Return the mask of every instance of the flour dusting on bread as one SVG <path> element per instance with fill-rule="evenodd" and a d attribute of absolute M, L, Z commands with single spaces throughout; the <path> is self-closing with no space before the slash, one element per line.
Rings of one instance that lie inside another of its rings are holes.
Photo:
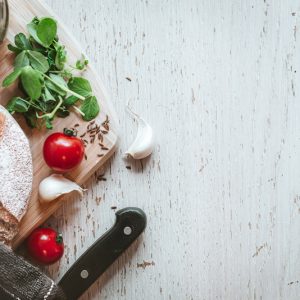
<path fill-rule="evenodd" d="M 0 105 L 0 241 L 6 242 L 11 240 L 16 234 L 18 230 L 18 224 L 25 213 L 27 208 L 32 186 L 33 173 L 32 168 L 32 160 L 29 143 L 25 135 L 20 127 L 11 115 Z"/>

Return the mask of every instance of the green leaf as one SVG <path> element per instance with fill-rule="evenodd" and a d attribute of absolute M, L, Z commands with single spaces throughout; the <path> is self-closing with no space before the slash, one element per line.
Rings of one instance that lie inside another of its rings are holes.
<path fill-rule="evenodd" d="M 99 114 L 100 110 L 100 108 L 96 97 L 95 96 L 91 96 L 87 98 L 86 98 L 82 105 L 80 109 L 84 114 L 85 115 L 81 117 L 86 121 L 89 121 L 93 119 Z"/>
<path fill-rule="evenodd" d="M 32 67 L 37 70 L 43 73 L 46 73 L 49 69 L 49 64 L 47 58 L 42 54 L 36 51 L 29 51 L 31 50 L 27 51 L 29 60 Z"/>
<path fill-rule="evenodd" d="M 53 95 L 51 93 L 47 87 L 45 87 L 44 90 L 44 91 L 43 97 L 44 101 L 48 102 L 46 101 L 55 101 L 55 99 Z"/>
<path fill-rule="evenodd" d="M 56 116 L 61 117 L 59 118 L 64 118 L 70 115 L 70 113 L 66 107 L 63 106 L 59 108 L 56 114 Z"/>
<path fill-rule="evenodd" d="M 65 80 L 59 75 L 54 74 L 50 74 L 50 78 L 56 83 L 66 88 L 68 88 L 68 86 Z"/>
<path fill-rule="evenodd" d="M 48 80 L 48 79 L 45 81 L 46 87 L 53 91 L 62 96 L 65 96 L 67 93 L 63 88 L 67 88 L 67 84 L 64 79 L 60 76 L 55 74 L 50 74 L 50 77 L 52 81 Z M 60 87 L 61 85 L 62 87 L 61 89 Z"/>
<path fill-rule="evenodd" d="M 58 70 L 62 70 L 64 67 L 65 63 L 67 59 L 67 54 L 64 46 L 57 44 L 55 47 L 56 51 L 55 62 L 56 67 Z"/>
<path fill-rule="evenodd" d="M 36 70 L 34 70 L 31 66 L 27 66 L 22 69 L 21 78 L 22 85 L 24 89 L 28 95 L 32 100 L 37 100 L 41 95 L 43 83 L 43 79 L 40 72 Z"/>
<path fill-rule="evenodd" d="M 82 58 L 76 61 L 76 69 L 80 70 L 84 70 L 88 64 L 88 60 L 86 59 L 85 58 L 83 54 L 82 57 Z"/>
<path fill-rule="evenodd" d="M 20 49 L 16 47 L 11 44 L 8 44 L 7 47 L 9 50 L 17 54 L 18 54 L 23 51 L 21 50 L 23 49 Z"/>
<path fill-rule="evenodd" d="M 64 105 L 68 107 L 73 105 L 79 100 L 78 97 L 72 96 L 68 96 L 70 97 L 65 98 L 63 102 Z"/>
<path fill-rule="evenodd" d="M 20 68 L 22 68 L 29 65 L 29 60 L 27 56 L 26 50 L 24 50 L 16 56 L 14 64 L 15 69 Z"/>
<path fill-rule="evenodd" d="M 35 111 L 32 109 L 31 109 L 26 113 L 24 113 L 24 115 L 26 122 L 27 123 L 29 127 L 33 128 L 37 127 L 37 119 Z"/>
<path fill-rule="evenodd" d="M 3 80 L 2 85 L 3 87 L 7 87 L 13 83 L 21 74 L 21 69 L 17 69 L 15 70 L 11 73 Z"/>
<path fill-rule="evenodd" d="M 41 41 L 43 46 L 47 48 L 52 44 L 56 36 L 57 32 L 57 24 L 55 20 L 51 18 L 47 17 L 42 19 L 41 19 L 36 28 L 36 34 L 39 40 L 40 41 Z"/>
<path fill-rule="evenodd" d="M 82 96 L 87 97 L 91 96 L 92 94 L 92 89 L 90 84 L 88 80 L 84 78 L 80 77 L 74 77 L 69 81 L 68 85 L 71 90 Z"/>
<path fill-rule="evenodd" d="M 45 124 L 47 129 L 53 129 L 53 125 L 52 124 L 53 118 L 45 117 Z"/>
<path fill-rule="evenodd" d="M 32 21 L 31 23 L 27 24 L 27 29 L 31 36 L 38 44 L 43 45 L 41 40 L 38 38 L 37 33 L 37 24 Z"/>
<path fill-rule="evenodd" d="M 20 97 L 13 97 L 8 103 L 6 107 L 9 112 L 11 113 L 15 112 L 22 113 L 27 112 L 29 108 L 29 104 L 25 100 Z"/>
<path fill-rule="evenodd" d="M 17 48 L 24 50 L 31 50 L 32 48 L 30 43 L 26 36 L 22 33 L 20 33 L 15 36 L 15 44 Z"/>
<path fill-rule="evenodd" d="M 49 50 L 47 54 L 48 62 L 51 68 L 52 64 L 53 65 L 55 66 L 56 50 L 54 49 L 50 49 L 52 50 Z"/>

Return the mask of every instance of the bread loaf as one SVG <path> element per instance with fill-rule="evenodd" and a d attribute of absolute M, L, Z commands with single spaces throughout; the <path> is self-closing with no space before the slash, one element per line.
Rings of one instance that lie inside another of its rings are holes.
<path fill-rule="evenodd" d="M 32 158 L 29 143 L 23 131 L 14 119 L 5 108 L 0 105 L 0 241 L 9 244 L 17 233 L 19 228 L 19 224 L 26 211 L 32 187 L 33 174 L 32 167 Z"/>

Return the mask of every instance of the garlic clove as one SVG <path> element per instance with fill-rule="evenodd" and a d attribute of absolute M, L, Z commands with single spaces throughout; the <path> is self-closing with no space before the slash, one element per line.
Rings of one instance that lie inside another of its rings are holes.
<path fill-rule="evenodd" d="M 50 202 L 62 195 L 67 194 L 73 191 L 77 191 L 82 197 L 83 193 L 84 189 L 83 189 L 78 185 L 74 182 L 64 177 L 63 175 L 59 174 L 53 174 L 41 181 L 39 187 L 39 191 L 40 201 L 45 202 Z"/>
<path fill-rule="evenodd" d="M 138 125 L 138 129 L 137 134 L 135 139 L 131 145 L 125 153 L 125 155 L 128 155 L 135 159 L 141 159 L 145 158 L 150 155 L 153 151 L 154 147 L 153 130 L 149 123 L 142 118 L 137 114 L 135 113 L 127 106 L 127 108 L 130 113 L 137 121 Z"/>

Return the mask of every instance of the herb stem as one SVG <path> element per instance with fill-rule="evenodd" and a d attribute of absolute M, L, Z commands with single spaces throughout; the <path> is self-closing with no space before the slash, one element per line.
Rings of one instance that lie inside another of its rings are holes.
<path fill-rule="evenodd" d="M 51 77 L 47 76 L 46 74 L 42 74 L 45 78 L 52 82 L 52 83 L 58 87 L 62 90 L 69 93 L 74 96 L 81 100 L 85 100 L 85 97 L 84 97 L 69 89 L 59 84 L 53 80 L 52 81 Z"/>
<path fill-rule="evenodd" d="M 59 102 L 56 107 L 55 107 L 51 113 L 49 113 L 39 116 L 37 113 L 37 118 L 46 118 L 53 119 L 56 113 L 62 104 L 63 103 L 63 99 L 59 96 Z"/>
<path fill-rule="evenodd" d="M 35 108 L 42 111 L 44 110 L 40 109 L 42 108 L 38 106 L 33 103 L 28 101 L 24 99 L 22 99 L 22 101 Z"/>
<path fill-rule="evenodd" d="M 83 116 L 85 116 L 85 115 L 79 108 L 74 105 L 72 107 L 80 114 Z"/>

